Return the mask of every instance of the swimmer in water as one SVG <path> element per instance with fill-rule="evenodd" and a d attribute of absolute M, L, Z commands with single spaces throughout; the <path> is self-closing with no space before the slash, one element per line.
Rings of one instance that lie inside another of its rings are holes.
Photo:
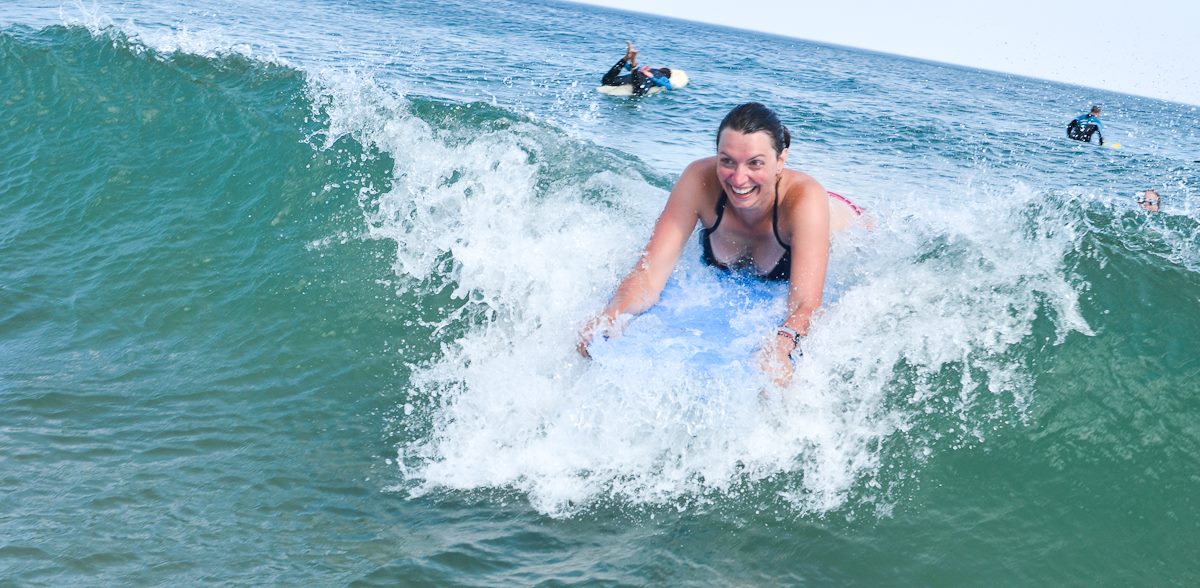
<path fill-rule="evenodd" d="M 1099 145 L 1104 145 L 1102 133 L 1102 124 L 1099 118 L 1102 108 L 1098 105 L 1093 105 L 1088 113 L 1084 113 L 1075 118 L 1068 124 L 1067 131 L 1067 136 L 1071 139 L 1090 143 L 1093 133 L 1098 137 Z"/>
<path fill-rule="evenodd" d="M 1157 191 L 1152 189 L 1147 189 L 1140 193 L 1135 200 L 1142 210 L 1150 212 L 1160 212 L 1161 198 Z"/>
<path fill-rule="evenodd" d="M 717 130 L 716 154 L 690 163 L 677 181 L 637 264 L 618 286 L 608 305 L 581 328 L 577 351 L 588 358 L 588 345 L 596 335 L 613 336 L 618 316 L 640 314 L 655 305 L 686 244 L 698 227 L 704 262 L 723 271 L 748 273 L 761 279 L 789 282 L 787 313 L 767 336 L 759 356 L 759 365 L 781 385 L 790 378 L 792 362 L 802 354 L 801 341 L 809 329 L 813 314 L 821 304 L 832 232 L 848 227 L 862 214 L 862 209 L 841 195 L 827 191 L 816 179 L 802 172 L 785 168 L 791 136 L 776 114 L 763 104 L 750 102 L 733 108 L 726 116 Z"/>

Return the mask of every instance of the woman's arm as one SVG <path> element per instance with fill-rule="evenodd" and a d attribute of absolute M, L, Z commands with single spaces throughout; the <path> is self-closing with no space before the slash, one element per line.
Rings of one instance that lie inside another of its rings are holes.
<path fill-rule="evenodd" d="M 782 231 L 790 237 L 791 259 L 787 314 L 781 324 L 801 336 L 808 334 L 813 313 L 820 307 L 829 257 L 830 231 L 830 208 L 828 193 L 816 180 L 803 175 L 802 180 L 788 187 L 788 195 L 783 200 L 787 204 L 781 212 L 788 222 Z M 764 349 L 768 372 L 775 375 L 777 384 L 785 384 L 792 371 L 789 355 L 799 344 L 786 334 L 774 333 Z"/>
<path fill-rule="evenodd" d="M 713 158 L 706 158 L 693 163 L 686 168 L 669 195 L 667 202 L 637 263 L 621 282 L 605 309 L 586 323 L 581 331 L 577 348 L 581 355 L 588 357 L 587 346 L 598 331 L 602 331 L 613 324 L 620 315 L 641 313 L 653 306 L 657 301 L 699 219 L 699 205 L 704 199 L 714 169 Z"/>
<path fill-rule="evenodd" d="M 789 286 L 788 313 L 782 324 L 795 330 L 802 335 L 807 334 L 813 312 L 820 307 L 829 258 L 830 236 L 830 207 L 828 193 L 818 182 L 810 178 L 794 188 L 801 194 L 787 211 L 790 222 L 791 270 Z"/>

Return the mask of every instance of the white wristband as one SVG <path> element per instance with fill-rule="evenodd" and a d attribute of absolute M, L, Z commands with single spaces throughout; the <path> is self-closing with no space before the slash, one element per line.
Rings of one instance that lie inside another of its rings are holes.
<path fill-rule="evenodd" d="M 788 355 L 794 360 L 799 357 L 803 357 L 803 352 L 800 346 L 801 335 L 796 330 L 786 326 L 781 325 L 776 327 L 776 334 L 780 336 L 785 336 L 792 340 L 794 348 Z"/>

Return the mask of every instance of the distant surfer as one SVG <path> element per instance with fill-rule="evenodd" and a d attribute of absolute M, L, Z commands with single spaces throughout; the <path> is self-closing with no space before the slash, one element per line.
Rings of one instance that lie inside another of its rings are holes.
<path fill-rule="evenodd" d="M 651 68 L 647 66 L 638 66 L 637 61 L 637 51 L 628 40 L 626 54 L 602 77 L 602 86 L 616 86 L 631 85 L 633 95 L 640 96 L 646 94 L 652 87 L 660 87 L 667 91 L 673 89 L 670 79 L 672 71 L 668 68 Z M 627 70 L 631 73 L 623 74 Z"/>
<path fill-rule="evenodd" d="M 577 349 L 582 356 L 589 357 L 588 346 L 595 335 L 616 335 L 619 316 L 640 314 L 655 305 L 683 250 L 698 224 L 704 263 L 721 270 L 741 273 L 767 280 L 788 281 L 787 315 L 775 330 L 763 334 L 766 339 L 760 351 L 759 365 L 781 384 L 790 376 L 791 359 L 801 354 L 800 338 L 807 334 L 813 313 L 821 304 L 832 232 L 848 227 L 863 211 L 841 195 L 827 191 L 818 181 L 805 173 L 785 168 L 790 142 L 790 133 L 770 108 L 754 102 L 737 106 L 727 114 L 717 130 L 716 155 L 696 160 L 683 171 L 672 191 L 637 264 L 621 282 L 605 309 L 587 322 L 581 330 Z"/>
<path fill-rule="evenodd" d="M 1160 212 L 1161 197 L 1157 191 L 1152 189 L 1147 189 L 1137 195 L 1135 200 L 1142 210 L 1150 212 Z"/>
<path fill-rule="evenodd" d="M 1093 105 L 1088 113 L 1084 113 L 1073 119 L 1067 126 L 1067 136 L 1071 139 L 1084 142 L 1091 142 L 1091 138 L 1094 133 L 1099 138 L 1099 145 L 1104 145 L 1102 133 L 1102 124 L 1099 118 L 1102 108 L 1098 105 Z"/>

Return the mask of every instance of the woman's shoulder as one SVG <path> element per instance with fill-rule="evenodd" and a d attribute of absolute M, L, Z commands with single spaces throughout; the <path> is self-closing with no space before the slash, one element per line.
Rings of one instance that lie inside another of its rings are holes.
<path fill-rule="evenodd" d="M 709 156 L 694 161 L 687 166 L 680 175 L 677 185 L 685 186 L 689 192 L 700 192 L 705 194 L 712 193 L 714 196 L 719 189 L 719 183 L 717 172 L 716 156 Z"/>
<path fill-rule="evenodd" d="M 805 200 L 824 200 L 827 196 L 827 192 L 821 183 L 811 176 L 803 172 L 788 169 L 784 171 L 783 179 L 786 184 L 781 187 L 784 194 L 784 199 L 793 205 Z"/>
<path fill-rule="evenodd" d="M 710 174 L 715 176 L 717 167 L 717 156 L 713 155 L 694 160 L 684 170 L 684 174 L 698 175 L 705 174 Z"/>

